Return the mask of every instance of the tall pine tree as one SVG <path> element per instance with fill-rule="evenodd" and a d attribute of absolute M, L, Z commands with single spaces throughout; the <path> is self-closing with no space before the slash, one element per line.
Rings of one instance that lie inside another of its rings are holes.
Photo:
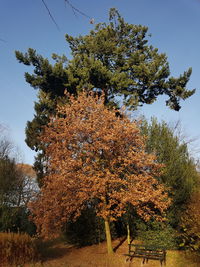
<path fill-rule="evenodd" d="M 37 54 L 35 50 L 30 48 L 25 54 L 16 50 L 16 56 L 19 62 L 33 67 L 33 74 L 25 73 L 26 81 L 33 87 L 40 90 L 38 100 L 35 105 L 35 118 L 27 123 L 26 132 L 26 141 L 29 147 L 38 152 L 36 159 L 35 166 L 40 179 L 45 173 L 44 164 L 45 160 L 45 151 L 37 137 L 41 131 L 41 127 L 48 123 L 50 115 L 55 114 L 55 106 L 65 98 L 64 91 L 66 90 L 71 94 L 77 95 L 79 91 L 86 90 L 96 91 L 100 94 L 103 92 L 105 96 L 105 105 L 117 106 L 117 96 L 121 97 L 125 105 L 132 109 L 136 109 L 140 105 L 153 103 L 159 95 L 165 94 L 168 98 L 166 104 L 172 109 L 177 110 L 181 109 L 180 100 L 184 100 L 194 94 L 195 90 L 187 90 L 186 86 L 191 74 L 191 68 L 186 71 L 177 78 L 171 77 L 166 54 L 158 53 L 158 49 L 148 44 L 148 28 L 144 26 L 131 24 L 126 23 L 116 9 L 112 8 L 110 11 L 108 24 L 104 23 L 99 23 L 95 27 L 88 35 L 75 37 L 66 34 L 66 39 L 70 47 L 72 55 L 72 60 L 68 60 L 65 56 L 51 55 L 56 64 L 50 64 L 49 60 Z"/>

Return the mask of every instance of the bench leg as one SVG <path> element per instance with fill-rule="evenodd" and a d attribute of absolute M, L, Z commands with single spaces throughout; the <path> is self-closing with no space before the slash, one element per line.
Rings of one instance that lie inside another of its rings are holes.
<path fill-rule="evenodd" d="M 162 267 L 164 265 L 165 267 L 166 263 L 166 259 L 161 259 L 160 262 Z"/>
<path fill-rule="evenodd" d="M 143 261 L 142 261 L 144 265 L 146 261 L 147 264 L 148 262 L 148 258 L 143 258 Z"/>
<path fill-rule="evenodd" d="M 130 261 L 131 262 L 133 258 L 134 257 L 128 257 L 127 259 L 126 257 L 126 262 Z"/>
<path fill-rule="evenodd" d="M 143 258 L 141 262 L 141 266 L 143 266 L 145 264 L 145 260 L 147 263 L 148 259 L 144 258 Z"/>
<path fill-rule="evenodd" d="M 164 259 L 160 260 L 161 266 L 165 265 L 163 266 L 165 266 L 166 264 L 166 260 L 165 259 L 163 260 Z"/>

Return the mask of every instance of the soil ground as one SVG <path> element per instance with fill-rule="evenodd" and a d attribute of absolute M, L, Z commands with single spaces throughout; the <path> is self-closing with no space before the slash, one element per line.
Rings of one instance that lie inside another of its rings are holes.
<path fill-rule="evenodd" d="M 130 262 L 126 261 L 127 257 L 123 255 L 126 254 L 128 250 L 128 246 L 126 240 L 118 239 L 112 242 L 115 249 L 115 254 L 112 256 L 107 256 L 107 250 L 106 243 L 104 242 L 98 245 L 95 245 L 79 248 L 62 243 L 58 243 L 51 246 L 48 248 L 46 258 L 43 262 L 32 264 L 25 265 L 27 267 L 142 267 L 159 267 L 161 266 L 160 262 L 155 260 L 151 260 L 147 263 L 143 264 L 141 258 L 135 258 Z M 179 251 L 167 251 L 167 256 L 166 263 L 165 267 L 200 267 L 200 259 L 192 255 L 192 256 L 187 253 Z"/>

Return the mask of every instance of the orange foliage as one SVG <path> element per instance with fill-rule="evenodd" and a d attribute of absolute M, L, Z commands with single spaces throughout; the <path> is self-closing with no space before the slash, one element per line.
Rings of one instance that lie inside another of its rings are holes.
<path fill-rule="evenodd" d="M 123 117 L 116 117 L 116 112 L 113 110 L 108 110 L 104 105 L 103 97 L 99 98 L 83 93 L 77 98 L 69 97 L 70 104 L 58 107 L 58 116 L 51 118 L 49 125 L 45 129 L 41 139 L 46 147 L 46 153 L 48 157 L 47 163 L 49 174 L 46 179 L 37 200 L 31 204 L 31 209 L 34 214 L 34 220 L 41 235 L 45 236 L 56 235 L 66 220 L 78 217 L 82 209 L 91 202 L 95 200 L 97 215 L 110 220 L 114 220 L 126 212 L 127 203 L 131 203 L 136 208 L 138 213 L 146 220 L 155 215 L 155 210 L 159 210 L 162 214 L 169 205 L 170 202 L 162 184 L 161 186 L 154 177 L 160 175 L 161 165 L 156 163 L 154 155 L 145 154 L 145 140 L 140 134 L 137 124 L 133 122 L 124 114 Z"/>
<path fill-rule="evenodd" d="M 16 166 L 18 170 L 26 176 L 27 176 L 31 179 L 35 179 L 36 178 L 36 174 L 34 169 L 32 168 L 34 167 L 28 164 L 18 163 Z"/>

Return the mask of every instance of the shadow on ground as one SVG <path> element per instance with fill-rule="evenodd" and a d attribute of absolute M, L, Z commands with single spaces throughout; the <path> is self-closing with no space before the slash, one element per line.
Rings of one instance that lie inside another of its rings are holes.
<path fill-rule="evenodd" d="M 71 252 L 74 246 L 66 244 L 60 243 L 62 242 L 58 239 L 51 241 L 44 241 L 39 244 L 40 257 L 42 262 L 49 260 L 57 259 L 67 255 Z"/>

